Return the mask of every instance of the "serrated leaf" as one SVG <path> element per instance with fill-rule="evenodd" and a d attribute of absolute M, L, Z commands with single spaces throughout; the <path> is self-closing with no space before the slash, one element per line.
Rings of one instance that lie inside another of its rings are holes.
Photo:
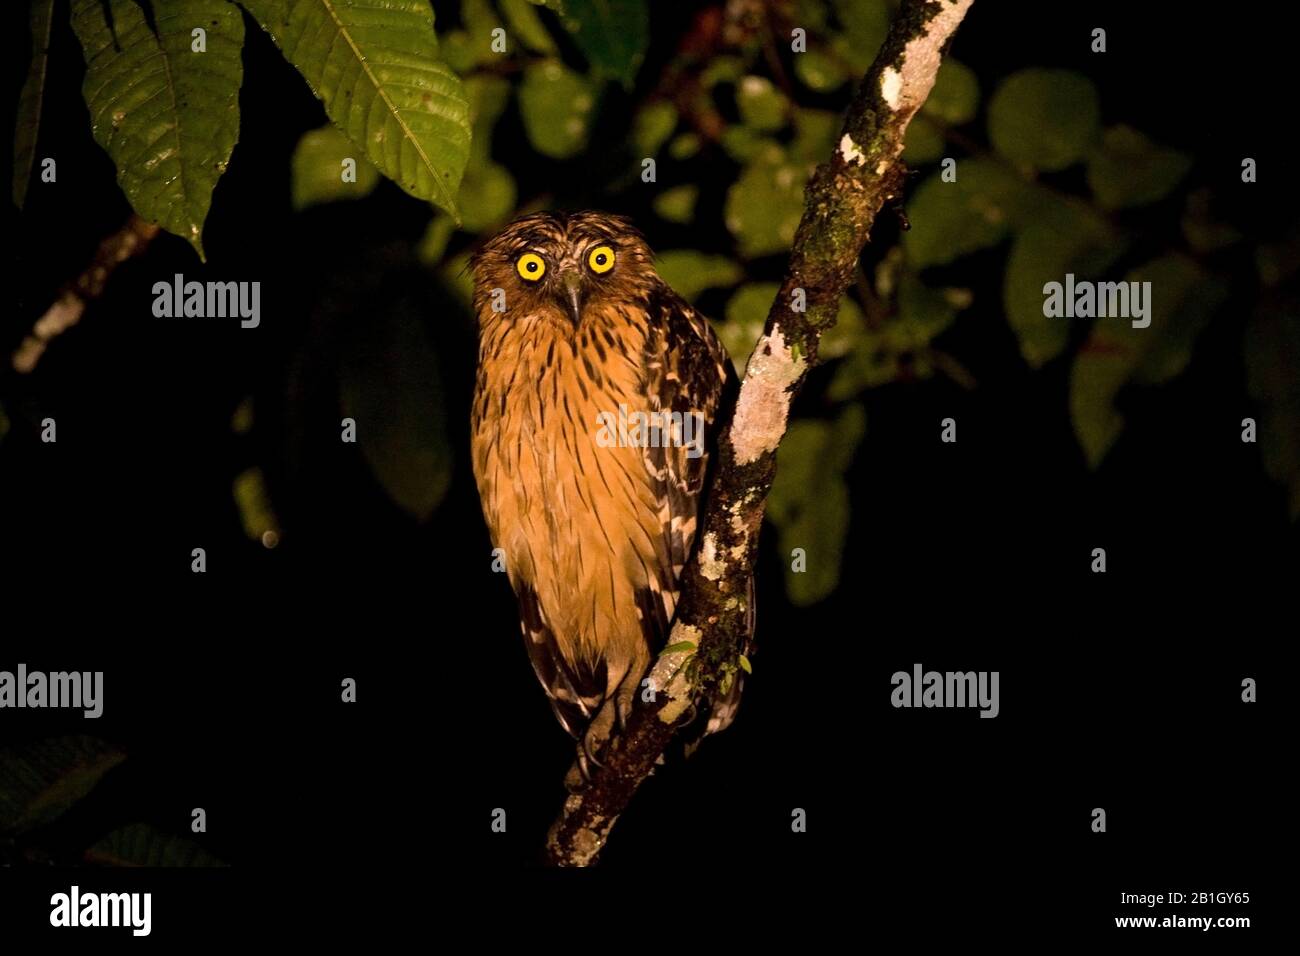
<path fill-rule="evenodd" d="M 415 197 L 430 201 L 458 218 L 455 199 L 470 152 L 471 132 L 468 103 L 460 79 L 439 59 L 433 14 L 427 0 L 241 0 L 324 104 L 327 115 L 384 175 Z"/>
<path fill-rule="evenodd" d="M 358 444 L 373 473 L 394 502 L 419 521 L 426 520 L 441 501 L 451 481 L 452 453 L 447 434 L 438 358 L 423 327 L 407 305 L 398 305 L 354 333 L 356 337 L 346 350 L 341 371 L 341 403 L 344 415 L 356 419 Z"/>
<path fill-rule="evenodd" d="M 563 0 L 562 21 L 596 73 L 613 78 L 630 87 L 644 58 L 649 39 L 649 13 L 645 0 Z"/>
<path fill-rule="evenodd" d="M 162 832 L 147 824 L 135 823 L 115 830 L 94 844 L 85 854 L 85 862 L 96 865 L 123 867 L 165 867 L 176 868 L 221 867 L 226 865 L 192 840 Z"/>
<path fill-rule="evenodd" d="M 358 199 L 369 195 L 379 183 L 381 174 L 343 133 L 331 123 L 303 134 L 295 148 L 291 161 L 291 205 L 297 211 L 314 205 L 332 201 Z M 354 182 L 343 181 L 343 160 L 354 159 L 356 165 Z"/>
<path fill-rule="evenodd" d="M 15 204 L 21 209 L 24 205 L 33 166 L 45 87 L 54 0 L 33 0 L 30 10 L 31 57 L 28 73 L 20 92 L 16 116 L 14 142 L 13 197 Z"/>
<path fill-rule="evenodd" d="M 177 0 L 155 7 L 156 36 L 135 0 L 108 0 L 107 9 L 113 20 L 110 30 L 104 0 L 73 0 L 72 24 L 83 50 L 87 68 L 82 92 L 89 110 L 94 138 L 116 164 L 118 183 L 138 215 L 189 241 L 203 259 L 202 230 L 217 181 L 224 172 L 239 135 L 239 91 L 242 79 L 243 19 L 238 9 L 224 0 Z M 193 52 L 191 31 L 200 27 L 206 32 L 206 52 Z"/>
<path fill-rule="evenodd" d="M 19 834 L 52 821 L 92 791 L 106 773 L 127 758 L 122 751 L 99 739 L 82 735 L 41 740 L 0 751 L 0 833 Z M 26 688 L 19 688 L 18 693 L 26 693 Z"/>
<path fill-rule="evenodd" d="M 688 641 L 682 641 L 665 647 L 661 654 L 688 652 L 692 652 L 696 650 L 695 643 Z"/>
<path fill-rule="evenodd" d="M 1099 99 L 1093 82 L 1084 75 L 1067 70 L 1027 69 L 1013 74 L 1003 81 L 990 100 L 988 118 L 990 141 L 999 152 L 1016 162 L 1039 170 L 1054 171 L 1063 169 L 1083 158 L 1097 140 L 1100 127 Z"/>
<path fill-rule="evenodd" d="M 553 59 L 531 64 L 527 67 L 519 91 L 519 105 L 528 139 L 537 151 L 552 158 L 563 159 L 577 155 L 586 147 L 595 103 L 595 94 L 587 80 Z"/>

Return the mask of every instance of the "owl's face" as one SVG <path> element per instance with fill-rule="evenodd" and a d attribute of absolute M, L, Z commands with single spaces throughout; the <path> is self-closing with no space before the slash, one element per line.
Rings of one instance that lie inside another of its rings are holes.
<path fill-rule="evenodd" d="M 482 247 L 471 261 L 475 282 L 474 305 L 482 321 L 505 320 L 539 317 L 556 325 L 570 335 L 581 327 L 583 314 L 592 309 L 636 301 L 644 297 L 658 280 L 651 253 L 641 234 L 623 217 L 588 211 L 573 213 L 539 213 L 518 218 Z M 493 310 L 496 289 L 504 290 L 504 312 Z"/>

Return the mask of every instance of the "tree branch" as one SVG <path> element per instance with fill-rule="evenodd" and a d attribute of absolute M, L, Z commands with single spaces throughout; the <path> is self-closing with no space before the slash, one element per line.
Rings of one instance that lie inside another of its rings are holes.
<path fill-rule="evenodd" d="M 902 191 L 903 170 L 899 160 L 908 123 L 930 93 L 945 49 L 973 0 L 905 0 L 885 42 L 850 105 L 835 154 L 815 171 L 805 191 L 805 206 L 783 283 L 746 369 L 732 418 L 720 431 L 717 461 L 695 556 L 686 566 L 668 647 L 690 643 L 695 649 L 662 653 L 649 672 L 655 699 L 634 709 L 624 733 L 614 743 L 584 792 L 569 795 L 548 836 L 546 856 L 556 866 L 586 866 L 595 860 L 612 827 L 673 736 L 688 719 L 692 702 L 712 696 L 723 681 L 736 678 L 737 658 L 747 650 L 747 578 L 756 558 L 758 535 L 775 472 L 777 447 L 785 432 L 791 404 L 818 358 L 819 337 L 835 323 L 840 300 L 853 277 L 858 258 L 879 209 Z"/>
<path fill-rule="evenodd" d="M 157 224 L 147 222 L 133 213 L 125 225 L 101 242 L 90 265 L 77 277 L 62 288 L 54 302 L 38 320 L 12 356 L 12 365 L 17 372 L 25 374 L 33 371 L 50 341 L 79 321 L 87 304 L 101 296 L 113 271 L 125 261 L 143 252 L 161 229 Z"/>

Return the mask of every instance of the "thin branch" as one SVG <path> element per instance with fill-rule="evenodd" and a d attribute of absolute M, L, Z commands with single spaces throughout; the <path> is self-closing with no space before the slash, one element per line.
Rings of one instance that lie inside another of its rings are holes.
<path fill-rule="evenodd" d="M 101 296 L 112 272 L 124 261 L 143 252 L 161 228 L 133 214 L 124 226 L 101 242 L 90 265 L 75 279 L 62 288 L 54 302 L 36 322 L 31 333 L 27 335 L 12 356 L 12 365 L 17 372 L 25 374 L 33 371 L 50 341 L 79 321 L 87 303 Z"/>
<path fill-rule="evenodd" d="M 907 125 L 931 92 L 944 49 L 974 0 L 905 0 L 888 37 L 849 108 L 835 154 L 816 170 L 805 191 L 805 208 L 794 242 L 786 275 L 747 368 L 731 421 L 720 431 L 717 463 L 695 557 L 683 570 L 681 595 L 668 644 L 695 647 L 662 654 L 649 673 L 655 699 L 636 708 L 584 791 L 569 796 L 547 839 L 547 859 L 554 865 L 583 866 L 594 862 L 615 822 L 681 725 L 689 720 L 692 702 L 712 697 L 721 681 L 732 676 L 747 637 L 746 581 L 756 558 L 758 534 L 775 471 L 776 449 L 785 432 L 791 403 L 817 360 L 819 339 L 836 321 L 840 299 L 853 278 L 857 260 L 879 209 L 902 191 L 903 169 L 899 161 Z"/>

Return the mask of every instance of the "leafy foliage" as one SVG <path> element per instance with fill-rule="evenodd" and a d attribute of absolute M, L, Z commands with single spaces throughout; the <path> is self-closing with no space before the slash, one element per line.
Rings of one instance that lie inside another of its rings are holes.
<path fill-rule="evenodd" d="M 432 9 L 421 0 L 242 0 L 245 5 L 307 81 L 333 121 L 378 169 L 415 197 L 430 200 L 455 217 L 455 198 L 469 154 L 470 131 L 468 107 L 459 78 L 439 60 Z"/>
<path fill-rule="evenodd" d="M 332 124 L 303 134 L 292 157 L 293 207 L 378 200 L 385 177 L 431 207 L 416 255 L 456 297 L 468 298 L 467 258 L 477 244 L 517 213 L 578 201 L 554 185 L 556 170 L 575 183 L 584 204 L 643 214 L 663 278 L 710 317 L 737 366 L 743 367 L 764 322 L 801 215 L 808 176 L 837 148 L 842 110 L 885 38 L 894 6 L 885 0 L 797 0 L 791 20 L 807 31 L 807 52 L 791 53 L 783 21 L 692 18 L 668 56 L 648 58 L 650 24 L 647 0 L 451 0 L 432 11 L 424 0 L 239 0 L 319 97 Z M 1123 432 L 1126 394 L 1172 381 L 1188 366 L 1199 335 L 1233 292 L 1210 257 L 1244 253 L 1248 239 L 1216 206 L 1221 185 L 1198 181 L 1193 159 L 1125 123 L 1123 103 L 1104 103 L 1088 77 L 1062 69 L 1020 69 L 984 90 L 973 69 L 947 56 L 931 94 L 909 128 L 903 160 L 920 176 L 906 191 L 908 230 L 895 240 L 887 209 L 878 220 L 854 285 L 819 350 L 831 366 L 810 406 L 815 418 L 794 421 L 780 452 L 780 473 L 769 511 L 783 550 L 806 549 L 809 570 L 786 573 L 792 601 L 811 604 L 835 589 L 850 506 L 844 475 L 865 432 L 865 404 L 876 390 L 917 388 L 938 375 L 979 388 L 955 351 L 968 335 L 1005 336 L 1027 372 L 1057 369 L 1069 380 L 1059 410 L 1070 417 L 1083 463 L 1099 469 Z M 202 227 L 213 191 L 238 139 L 242 18 L 223 0 L 177 0 L 161 6 L 155 34 L 133 0 L 73 0 L 73 23 L 87 58 L 86 94 L 97 140 L 108 150 L 132 207 L 202 250 Z M 358 420 L 361 450 L 380 487 L 414 521 L 426 520 L 438 506 L 453 474 L 436 343 L 401 305 L 352 332 L 339 383 L 340 411 Z M 1249 381 L 1262 410 L 1261 446 L 1270 474 L 1296 491 L 1297 456 L 1285 428 L 1300 411 L 1286 373 L 1299 361 L 1284 308 L 1256 317 L 1246 338 Z M 1137 330 L 1120 319 L 1064 320 L 1044 316 L 1044 285 L 1068 274 L 1079 280 L 1152 282 L 1156 290 L 1151 327 Z M 21 97 L 13 192 L 20 203 L 32 167 L 52 4 L 33 4 L 33 59 Z M 231 487 L 248 537 L 279 533 L 272 493 L 260 468 L 247 468 Z M 1282 252 L 1259 247 L 1261 284 L 1275 286 Z M 208 53 L 190 53 L 190 26 L 207 23 Z M 356 160 L 356 182 L 339 175 L 345 159 Z M 655 159 L 657 176 L 644 179 L 645 159 Z"/>
<path fill-rule="evenodd" d="M 96 141 L 108 152 L 118 171 L 118 183 L 139 215 L 188 240 L 202 258 L 202 229 L 217 181 L 225 170 L 239 134 L 239 92 L 242 76 L 243 17 L 226 0 L 177 0 L 158 8 L 155 33 L 133 0 L 111 0 L 107 8 L 113 19 L 110 27 L 102 0 L 73 0 L 72 21 L 86 59 L 86 75 L 83 89 Z M 206 31 L 206 52 L 194 52 L 193 29 Z"/>

